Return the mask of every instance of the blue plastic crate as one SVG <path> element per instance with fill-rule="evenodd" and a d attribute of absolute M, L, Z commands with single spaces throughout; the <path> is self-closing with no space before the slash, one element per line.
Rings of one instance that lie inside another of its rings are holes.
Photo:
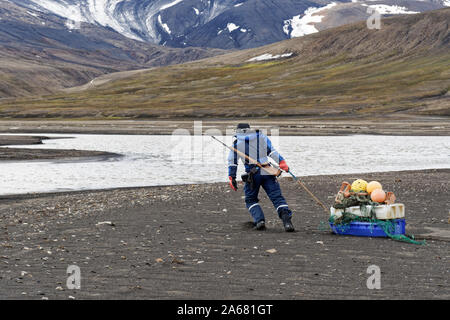
<path fill-rule="evenodd" d="M 348 235 L 370 237 L 389 237 L 384 231 L 377 223 L 365 222 L 352 222 L 348 225 L 335 225 L 330 223 L 331 228 L 335 234 L 344 235 Z M 405 234 L 405 229 L 406 223 L 405 219 L 396 219 L 392 220 L 393 225 L 393 229 L 388 231 L 393 235 L 398 235 Z"/>

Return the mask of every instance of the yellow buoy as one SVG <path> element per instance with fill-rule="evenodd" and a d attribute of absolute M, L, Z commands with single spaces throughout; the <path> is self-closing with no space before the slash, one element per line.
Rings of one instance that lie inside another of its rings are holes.
<path fill-rule="evenodd" d="M 354 192 L 366 192 L 367 187 L 367 183 L 366 181 L 361 179 L 357 179 L 352 183 L 351 188 Z"/>
<path fill-rule="evenodd" d="M 378 182 L 376 181 L 372 181 L 367 184 L 367 191 L 370 195 L 374 190 L 378 189 L 382 189 L 382 185 Z"/>

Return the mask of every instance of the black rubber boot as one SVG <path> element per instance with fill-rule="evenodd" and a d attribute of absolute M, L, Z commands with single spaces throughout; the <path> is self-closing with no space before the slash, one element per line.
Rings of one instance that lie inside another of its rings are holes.
<path fill-rule="evenodd" d="M 259 222 L 255 224 L 254 229 L 256 230 L 260 230 L 258 231 L 264 230 L 266 229 L 265 225 L 265 221 L 263 220 L 259 221 Z"/>
<path fill-rule="evenodd" d="M 280 212 L 280 217 L 283 223 L 284 228 L 286 232 L 294 232 L 295 230 L 291 220 L 290 211 L 286 210 L 282 210 L 284 211 Z"/>

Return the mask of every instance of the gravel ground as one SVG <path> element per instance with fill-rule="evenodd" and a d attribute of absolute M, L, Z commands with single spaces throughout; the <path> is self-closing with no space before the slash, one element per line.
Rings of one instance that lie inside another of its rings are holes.
<path fill-rule="evenodd" d="M 253 231 L 249 223 L 250 216 L 244 207 L 242 185 L 238 192 L 231 192 L 226 183 L 143 188 L 3 197 L 0 202 L 0 299 L 323 299 L 449 299 L 449 191 L 450 169 L 373 174 L 305 177 L 303 181 L 320 199 L 330 206 L 342 181 L 356 178 L 377 179 L 389 190 L 396 193 L 398 200 L 406 205 L 408 232 L 427 239 L 427 245 L 415 245 L 383 238 L 364 238 L 333 235 L 326 227 L 327 216 L 298 185 L 286 177 L 280 180 L 284 194 L 295 214 L 293 221 L 297 230 L 294 234 L 285 232 L 265 194 L 260 197 L 266 215 L 268 231 Z M 81 290 L 69 290 L 66 285 L 68 265 L 78 265 L 81 271 Z M 369 265 L 378 265 L 381 270 L 381 290 L 369 290 L 366 285 Z"/>

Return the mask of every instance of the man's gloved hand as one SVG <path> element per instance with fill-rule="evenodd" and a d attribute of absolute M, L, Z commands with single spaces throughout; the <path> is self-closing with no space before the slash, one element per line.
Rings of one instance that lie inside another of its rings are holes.
<path fill-rule="evenodd" d="M 231 188 L 235 191 L 239 190 L 238 189 L 236 178 L 234 177 L 229 176 L 229 183 Z"/>
<path fill-rule="evenodd" d="M 289 168 L 285 160 L 282 160 L 281 162 L 280 160 L 279 167 L 286 172 L 289 172 Z"/>

